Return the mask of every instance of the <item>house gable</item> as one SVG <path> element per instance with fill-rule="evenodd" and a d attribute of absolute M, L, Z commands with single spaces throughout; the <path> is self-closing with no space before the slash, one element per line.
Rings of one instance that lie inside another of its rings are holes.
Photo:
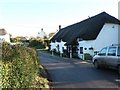
<path fill-rule="evenodd" d="M 99 34 L 94 43 L 98 43 L 96 44 L 98 45 L 94 44 L 94 46 L 95 50 L 99 50 L 98 51 L 104 47 L 107 46 L 114 44 L 118 44 L 119 42 L 118 43 L 119 38 L 118 37 L 119 27 L 120 25 L 116 24 L 105 23 L 105 24 Z"/>
<path fill-rule="evenodd" d="M 79 52 L 78 50 L 78 55 L 81 59 L 81 55 L 82 55 L 86 53 L 88 53 L 92 56 L 94 56 L 95 52 L 97 52 L 101 50 L 103 48 L 107 46 L 109 46 L 113 44 L 118 44 L 118 40 L 119 40 L 118 36 L 118 32 L 119 28 L 120 25 L 118 24 L 105 23 L 105 24 L 99 33 L 96 39 L 94 40 L 88 40 L 78 41 L 79 44 L 78 47 Z M 80 47 L 84 48 L 83 49 L 83 53 L 81 54 L 80 51 Z M 93 50 L 90 49 L 91 47 L 92 49 Z"/>

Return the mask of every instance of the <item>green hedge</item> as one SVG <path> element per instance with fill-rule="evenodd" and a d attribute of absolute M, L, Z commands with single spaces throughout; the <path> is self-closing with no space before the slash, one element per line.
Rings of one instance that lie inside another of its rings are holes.
<path fill-rule="evenodd" d="M 33 41 L 30 41 L 28 46 L 36 49 L 44 49 L 46 47 L 44 43 L 41 41 L 35 40 L 31 40 Z"/>
<path fill-rule="evenodd" d="M 39 73 L 41 73 L 39 70 L 40 66 L 38 62 L 38 57 L 37 53 L 34 49 L 18 46 L 12 46 L 7 43 L 3 43 L 2 46 L 2 60 L 0 60 L 0 68 L 1 66 L 0 77 L 2 78 L 2 82 L 0 84 L 1 88 L 29 88 L 36 87 L 34 88 L 38 87 L 37 88 L 47 87 L 48 83 L 47 79 L 41 76 L 39 76 Z"/>

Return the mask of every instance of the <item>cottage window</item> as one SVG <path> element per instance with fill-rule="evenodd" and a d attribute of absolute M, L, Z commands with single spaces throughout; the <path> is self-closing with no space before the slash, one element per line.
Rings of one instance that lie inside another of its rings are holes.
<path fill-rule="evenodd" d="M 64 50 L 64 47 L 62 47 L 62 50 Z"/>
<path fill-rule="evenodd" d="M 105 48 L 103 48 L 100 52 L 99 54 L 105 56 L 107 52 L 107 47 Z"/>
<path fill-rule="evenodd" d="M 116 55 L 120 56 L 120 47 L 118 47 L 118 54 Z"/>
<path fill-rule="evenodd" d="M 89 50 L 93 50 L 93 47 L 90 47 Z"/>
<path fill-rule="evenodd" d="M 83 54 L 83 47 L 80 47 L 80 54 Z"/>
<path fill-rule="evenodd" d="M 58 53 L 59 51 L 59 45 L 57 45 Z"/>
<path fill-rule="evenodd" d="M 87 50 L 87 48 L 84 48 L 84 50 Z"/>
<path fill-rule="evenodd" d="M 115 56 L 116 54 L 116 47 L 110 47 L 108 51 L 108 55 L 111 56 Z"/>

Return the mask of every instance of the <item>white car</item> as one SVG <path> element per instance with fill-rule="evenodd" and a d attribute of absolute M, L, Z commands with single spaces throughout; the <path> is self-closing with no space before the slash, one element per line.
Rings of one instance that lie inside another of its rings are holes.
<path fill-rule="evenodd" d="M 93 57 L 93 63 L 96 68 L 99 68 L 104 67 L 111 68 L 109 67 L 117 69 L 119 74 L 120 74 L 120 44 L 116 45 L 114 45 L 103 48 L 98 54 Z"/>

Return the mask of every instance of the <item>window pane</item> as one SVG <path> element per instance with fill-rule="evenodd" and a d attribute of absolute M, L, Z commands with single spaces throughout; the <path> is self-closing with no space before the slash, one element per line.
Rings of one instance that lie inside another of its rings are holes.
<path fill-rule="evenodd" d="M 83 47 L 80 47 L 80 54 L 83 54 Z"/>
<path fill-rule="evenodd" d="M 100 53 L 102 55 L 106 55 L 107 50 L 107 46 L 106 48 L 103 48 Z"/>
<path fill-rule="evenodd" d="M 120 55 L 120 47 L 118 47 L 118 55 Z"/>
<path fill-rule="evenodd" d="M 116 54 L 116 47 L 110 47 L 108 50 L 108 55 L 113 56 L 117 55 Z"/>

